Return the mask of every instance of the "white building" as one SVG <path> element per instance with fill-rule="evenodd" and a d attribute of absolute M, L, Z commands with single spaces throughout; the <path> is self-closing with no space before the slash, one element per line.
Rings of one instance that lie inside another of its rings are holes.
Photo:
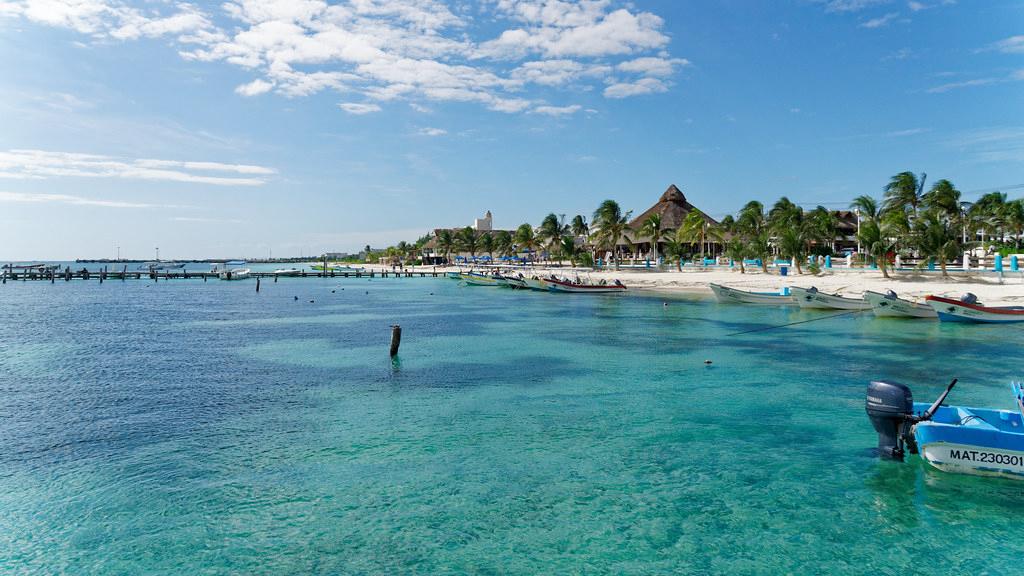
<path fill-rule="evenodd" d="M 483 218 L 479 218 L 474 220 L 473 228 L 477 231 L 492 231 L 492 213 L 488 210 Z"/>

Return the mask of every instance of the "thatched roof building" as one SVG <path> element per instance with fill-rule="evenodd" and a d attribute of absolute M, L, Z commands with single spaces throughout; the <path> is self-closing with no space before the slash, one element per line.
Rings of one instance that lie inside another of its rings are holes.
<path fill-rule="evenodd" d="M 661 196 L 657 203 L 629 222 L 629 226 L 634 230 L 639 229 L 650 216 L 657 214 L 661 216 L 661 228 L 678 229 L 691 211 L 697 211 L 710 224 L 714 225 L 718 222 L 688 202 L 682 192 L 676 185 L 672 183 Z"/>

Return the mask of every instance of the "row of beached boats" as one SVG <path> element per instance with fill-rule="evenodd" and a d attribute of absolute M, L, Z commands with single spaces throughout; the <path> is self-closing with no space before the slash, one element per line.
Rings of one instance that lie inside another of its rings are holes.
<path fill-rule="evenodd" d="M 527 289 L 540 291 L 574 293 L 624 293 L 628 288 L 618 280 L 610 282 L 603 280 L 596 282 L 586 281 L 577 276 L 574 280 L 566 277 L 560 278 L 554 275 L 528 277 L 522 274 L 508 275 L 498 272 L 490 273 L 470 272 L 447 272 L 447 278 L 460 280 L 471 286 L 483 286 L 506 287 L 517 289 Z"/>
<path fill-rule="evenodd" d="M 822 292 L 815 287 L 805 288 L 798 287 L 784 288 L 779 292 L 752 292 L 715 284 L 709 284 L 718 302 L 739 304 L 796 306 L 809 309 L 827 309 L 853 311 L 871 311 L 878 317 L 937 319 L 942 321 L 995 323 L 1024 322 L 1024 306 L 984 306 L 975 295 L 968 293 L 958 300 L 934 295 L 927 295 L 922 303 L 900 297 L 890 289 L 886 294 L 866 290 L 859 299 Z"/>

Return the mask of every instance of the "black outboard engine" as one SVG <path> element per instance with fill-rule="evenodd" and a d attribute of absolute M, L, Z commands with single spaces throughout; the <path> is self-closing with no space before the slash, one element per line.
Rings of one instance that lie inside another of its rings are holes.
<path fill-rule="evenodd" d="M 904 442 L 913 419 L 913 398 L 910 388 L 898 383 L 878 381 L 872 381 L 867 388 L 866 403 L 866 411 L 878 435 L 878 450 L 880 457 L 902 461 L 904 456 Z"/>
<path fill-rule="evenodd" d="M 896 292 L 890 289 L 886 292 L 885 296 L 887 299 L 894 300 L 898 298 L 898 296 Z"/>
<path fill-rule="evenodd" d="M 961 297 L 960 301 L 966 304 L 977 304 L 978 300 L 977 296 L 975 294 L 968 292 Z"/>

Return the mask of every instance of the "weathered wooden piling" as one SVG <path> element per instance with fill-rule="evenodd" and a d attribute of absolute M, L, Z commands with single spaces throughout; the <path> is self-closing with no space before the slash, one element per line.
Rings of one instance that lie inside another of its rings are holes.
<path fill-rule="evenodd" d="M 260 279 L 261 278 L 257 277 L 256 282 L 256 292 L 259 293 L 260 291 Z"/>
<path fill-rule="evenodd" d="M 398 353 L 401 341 L 401 337 L 402 331 L 400 325 L 391 325 L 392 331 L 390 347 L 390 356 L 395 357 Z"/>

